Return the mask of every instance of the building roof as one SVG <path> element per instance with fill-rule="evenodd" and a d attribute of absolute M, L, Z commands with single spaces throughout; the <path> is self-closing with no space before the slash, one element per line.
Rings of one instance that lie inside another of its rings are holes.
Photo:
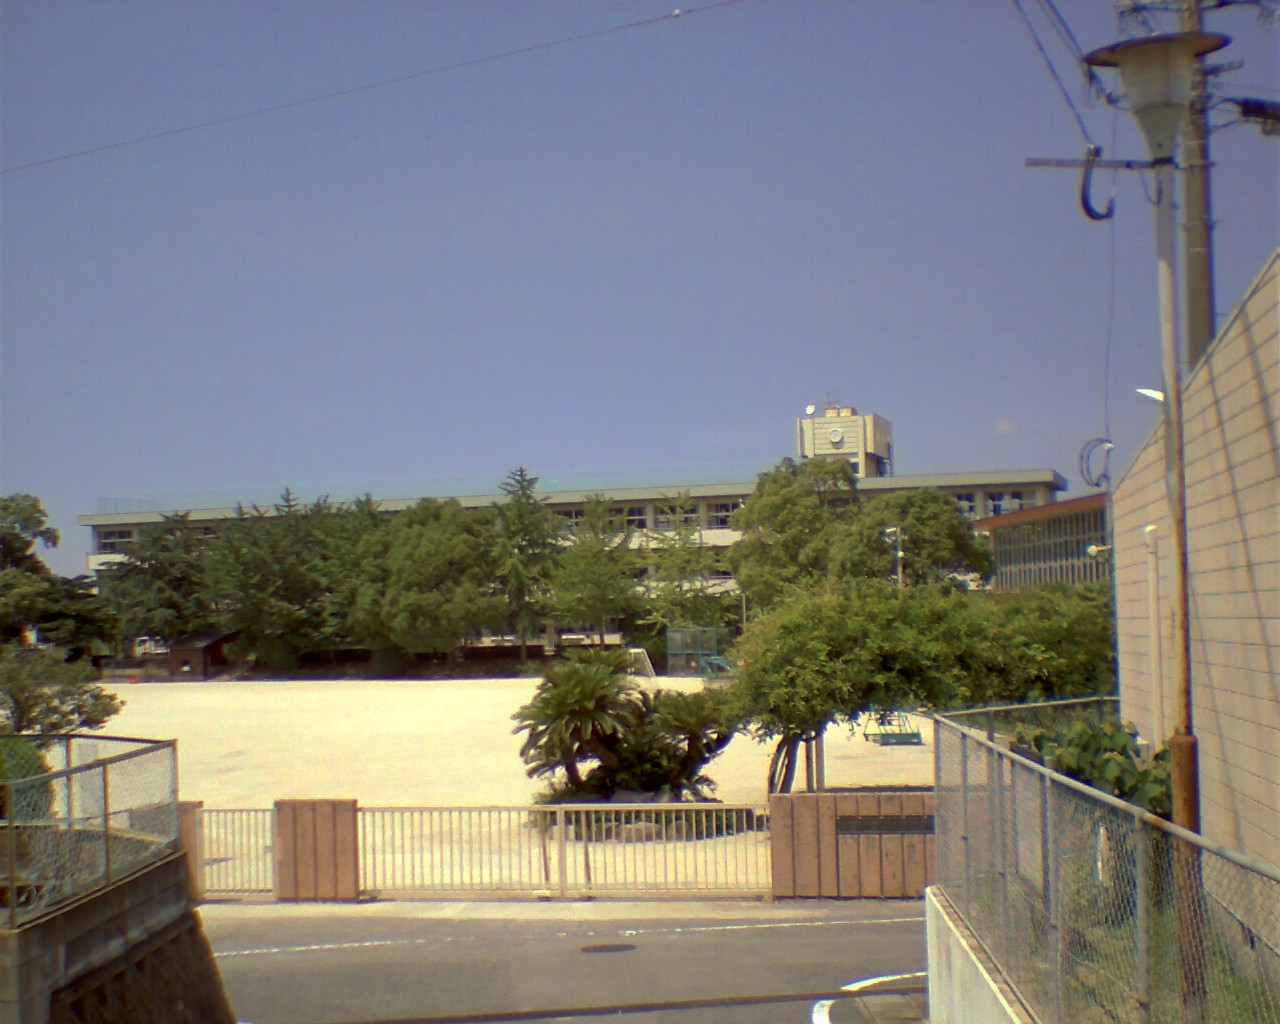
<path fill-rule="evenodd" d="M 1106 493 L 1100 492 L 1076 498 L 975 520 L 973 526 L 976 531 L 987 531 L 1063 517 L 1104 507 L 1107 500 Z"/>
<path fill-rule="evenodd" d="M 1051 469 L 1028 469 L 934 474 L 915 474 L 859 479 L 856 487 L 863 493 L 889 492 L 912 489 L 1016 488 L 1020 486 L 1046 486 L 1055 492 L 1067 489 L 1067 482 L 1061 474 Z M 694 499 L 742 499 L 752 494 L 756 482 L 674 483 L 664 486 L 600 488 L 540 492 L 539 497 L 550 507 L 579 505 L 593 495 L 602 494 L 613 504 L 659 500 L 683 493 Z M 223 507 L 116 512 L 80 515 L 76 518 L 79 525 L 92 527 L 137 526 L 161 522 L 165 517 L 184 512 L 196 523 L 237 518 L 236 507 Z M 455 500 L 465 507 L 484 507 L 505 500 L 503 493 L 471 495 L 440 495 L 439 500 Z M 376 499 L 379 510 L 386 512 L 398 512 L 412 507 L 426 496 L 412 498 Z M 270 503 L 258 507 L 271 509 Z"/>

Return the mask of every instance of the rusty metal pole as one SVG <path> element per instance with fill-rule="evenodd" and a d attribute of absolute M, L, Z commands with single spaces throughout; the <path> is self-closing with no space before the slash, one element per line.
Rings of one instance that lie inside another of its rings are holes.
<path fill-rule="evenodd" d="M 1191 101 L 1182 133 L 1180 167 L 1182 171 L 1183 243 L 1182 289 L 1187 366 L 1194 366 L 1207 349 L 1216 334 L 1210 171 L 1211 167 L 1205 65 L 1203 57 L 1197 56 L 1193 65 Z M 1203 30 L 1203 10 L 1200 0 L 1184 0 L 1179 15 L 1179 31 L 1196 34 Z"/>

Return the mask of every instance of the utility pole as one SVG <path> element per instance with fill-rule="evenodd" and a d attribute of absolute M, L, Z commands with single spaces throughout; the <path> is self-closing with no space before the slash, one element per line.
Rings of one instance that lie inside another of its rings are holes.
<path fill-rule="evenodd" d="M 1186 366 L 1194 366 L 1216 335 L 1210 170 L 1211 166 L 1207 109 L 1208 103 L 1204 56 L 1197 55 L 1192 71 L 1191 100 L 1181 139 L 1182 153 L 1180 162 L 1183 180 L 1183 262 L 1182 269 Z M 1203 0 L 1183 0 L 1179 12 L 1179 30 L 1182 34 L 1203 32 Z"/>

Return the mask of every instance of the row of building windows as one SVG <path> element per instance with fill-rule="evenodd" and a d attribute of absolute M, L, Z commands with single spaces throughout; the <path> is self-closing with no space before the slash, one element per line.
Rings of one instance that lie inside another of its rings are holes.
<path fill-rule="evenodd" d="M 683 527 L 700 527 L 710 529 L 729 529 L 732 514 L 743 504 L 738 500 L 721 502 L 711 502 L 700 508 L 697 504 L 683 507 L 673 504 L 654 505 L 651 514 L 648 506 L 615 507 L 610 509 L 610 515 L 631 530 L 646 530 L 651 528 L 661 531 L 668 531 Z M 564 518 L 572 530 L 581 520 L 584 513 L 582 508 L 556 509 L 557 514 Z"/>
<path fill-rule="evenodd" d="M 965 516 L 975 519 L 1006 514 L 1022 510 L 1025 507 L 1034 507 L 1034 502 L 1027 499 L 1024 491 L 999 492 L 995 491 L 958 493 L 954 495 L 958 507 Z"/>
<path fill-rule="evenodd" d="M 108 553 L 122 551 L 124 545 L 131 544 L 135 539 L 133 529 L 117 529 L 113 530 L 100 530 L 96 531 L 97 545 L 97 552 L 102 553 Z"/>
<path fill-rule="evenodd" d="M 1105 511 L 1099 508 L 1037 522 L 992 530 L 992 544 L 997 570 L 994 586 L 1001 590 L 1014 590 L 1054 582 L 1074 585 L 1110 578 L 1110 563 L 1105 551 L 1106 537 Z M 1089 553 L 1090 546 L 1097 546 L 1101 557 Z"/>

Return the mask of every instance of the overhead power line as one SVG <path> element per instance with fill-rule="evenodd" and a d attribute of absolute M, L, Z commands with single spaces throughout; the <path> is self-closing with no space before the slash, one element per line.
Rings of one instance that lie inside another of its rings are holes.
<path fill-rule="evenodd" d="M 1066 104 L 1074 118 L 1084 141 L 1090 145 L 1094 144 L 1078 108 L 1049 56 L 1020 0 L 1010 0 L 1023 22 L 1035 47 L 1039 53 L 1047 70 L 1057 86 Z"/>
<path fill-rule="evenodd" d="M 746 2 L 746 0 L 717 0 L 696 8 L 678 8 L 662 15 L 457 62 L 399 76 L 233 114 L 67 153 L 2 169 L 0 174 L 12 174 L 104 152 L 263 116 L 420 79 L 458 71 L 640 28 Z"/>

